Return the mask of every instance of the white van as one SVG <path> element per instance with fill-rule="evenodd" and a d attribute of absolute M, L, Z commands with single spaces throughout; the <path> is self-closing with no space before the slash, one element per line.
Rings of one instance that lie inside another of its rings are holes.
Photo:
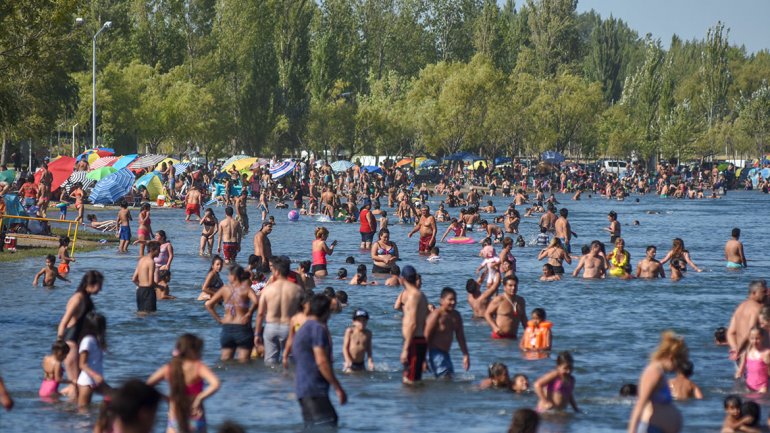
<path fill-rule="evenodd" d="M 627 176 L 628 165 L 626 161 L 616 160 L 603 160 L 602 166 L 605 172 L 616 174 L 620 178 Z"/>

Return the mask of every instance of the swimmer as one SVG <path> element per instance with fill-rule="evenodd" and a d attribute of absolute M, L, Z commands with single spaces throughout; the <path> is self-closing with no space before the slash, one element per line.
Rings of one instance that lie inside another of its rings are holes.
<path fill-rule="evenodd" d="M 483 318 L 490 298 L 496 294 L 498 286 L 489 287 L 482 293 L 480 289 L 481 278 L 478 279 L 480 280 L 468 279 L 466 283 L 467 300 L 472 310 L 472 317 L 477 318 Z"/>
<path fill-rule="evenodd" d="M 598 241 L 593 241 L 589 249 L 588 253 L 580 257 L 578 264 L 571 275 L 576 277 L 582 269 L 583 273 L 582 277 L 585 279 L 598 278 L 604 278 L 607 269 L 606 260 L 601 254 L 601 243 Z"/>
<path fill-rule="evenodd" d="M 504 389 L 509 390 L 512 388 L 512 384 L 507 366 L 502 363 L 497 362 L 490 365 L 488 369 L 488 377 L 482 380 L 479 386 L 482 389 L 487 389 L 491 388 L 496 389 Z"/>
<path fill-rule="evenodd" d="M 521 394 L 530 391 L 529 381 L 528 377 L 524 374 L 518 373 L 513 376 L 512 380 L 512 384 L 511 388 L 514 393 Z"/>
<path fill-rule="evenodd" d="M 557 367 L 553 370 L 540 377 L 534 384 L 534 390 L 539 399 L 537 407 L 538 412 L 545 412 L 552 409 L 561 410 L 565 410 L 568 404 L 572 407 L 575 412 L 580 412 L 574 397 L 575 379 L 572 373 L 574 366 L 573 356 L 567 351 L 559 353 L 556 361 Z"/>
<path fill-rule="evenodd" d="M 360 263 L 357 267 L 356 273 L 351 279 L 349 285 L 376 285 L 376 281 L 368 281 L 366 265 Z"/>
<path fill-rule="evenodd" d="M 454 368 L 449 354 L 453 339 L 455 337 L 463 356 L 463 369 L 468 372 L 470 365 L 470 358 L 465 338 L 462 317 L 456 309 L 457 295 L 454 289 L 445 286 L 440 293 L 440 305 L 428 315 L 425 326 L 425 336 L 428 342 L 428 362 L 429 368 L 437 378 L 442 377 L 451 378 L 454 374 Z"/>
<path fill-rule="evenodd" d="M 59 240 L 58 258 L 60 262 L 58 269 L 59 274 L 65 275 L 69 273 L 70 269 L 70 263 L 76 261 L 75 259 L 70 257 L 68 249 L 69 250 L 70 238 L 66 236 L 62 236 Z"/>
<path fill-rule="evenodd" d="M 383 285 L 388 286 L 400 286 L 399 275 L 400 277 L 400 267 L 397 265 L 393 265 L 390 270 L 390 275 Z"/>
<path fill-rule="evenodd" d="M 692 376 L 694 368 L 692 361 L 688 360 L 676 367 L 676 377 L 669 380 L 669 386 L 671 390 L 672 397 L 676 400 L 687 400 L 691 398 L 699 399 L 703 399 L 703 395 L 701 389 L 689 378 Z"/>
<path fill-rule="evenodd" d="M 630 263 L 631 259 L 630 253 L 625 248 L 625 241 L 619 237 L 615 241 L 615 247 L 607 256 L 607 261 L 609 264 L 608 275 L 624 279 L 634 278 L 631 273 L 632 271 Z"/>
<path fill-rule="evenodd" d="M 715 330 L 714 335 L 714 344 L 718 346 L 726 346 L 728 345 L 727 340 L 727 329 L 724 327 L 720 327 Z"/>
<path fill-rule="evenodd" d="M 43 281 L 43 287 L 53 287 L 56 280 L 57 279 L 69 282 L 69 280 L 61 275 L 59 273 L 56 267 L 55 268 L 56 257 L 49 254 L 46 258 L 46 264 L 35 276 L 33 282 L 33 286 L 37 286 L 39 280 L 41 276 L 44 276 Z"/>
<path fill-rule="evenodd" d="M 208 300 L 220 289 L 225 285 L 220 275 L 224 262 L 222 258 L 218 255 L 213 255 L 211 262 L 211 266 L 203 283 L 201 289 L 202 290 L 197 300 L 202 301 Z"/>
<path fill-rule="evenodd" d="M 637 397 L 638 392 L 637 385 L 632 383 L 627 383 L 623 385 L 622 385 L 618 394 L 622 397 Z"/>
<path fill-rule="evenodd" d="M 69 346 L 62 340 L 58 340 L 51 346 L 51 353 L 43 358 L 42 366 L 44 377 L 39 390 L 39 397 L 44 398 L 50 398 L 58 395 L 58 388 L 61 383 L 71 383 L 71 381 L 63 379 L 63 362 L 70 350 Z"/>
<path fill-rule="evenodd" d="M 372 332 L 367 327 L 369 316 L 368 312 L 358 309 L 353 314 L 353 322 L 351 326 L 346 329 L 343 341 L 343 357 L 344 361 L 343 372 L 365 371 L 366 370 L 373 371 L 375 367 L 372 352 Z M 365 358 L 368 358 L 366 366 L 365 363 Z"/>
<path fill-rule="evenodd" d="M 548 282 L 561 280 L 561 277 L 557 274 L 554 273 L 554 269 L 553 265 L 547 263 L 543 265 L 542 270 L 543 274 L 540 278 L 540 281 Z"/>
<path fill-rule="evenodd" d="M 748 417 L 743 416 L 742 411 L 742 401 L 740 397 L 736 395 L 728 395 L 724 400 L 725 417 L 722 426 L 721 433 L 733 433 L 741 431 L 750 431 L 748 430 L 744 430 L 743 428 L 753 421 Z"/>
<path fill-rule="evenodd" d="M 604 228 L 605 231 L 609 232 L 610 236 L 610 243 L 614 244 L 621 235 L 621 226 L 617 219 L 617 213 L 614 211 L 610 211 L 607 217 L 610 223 L 608 227 Z"/>
<path fill-rule="evenodd" d="M 731 239 L 728 240 L 724 248 L 724 252 L 726 263 L 726 267 L 729 269 L 738 269 L 747 267 L 747 260 L 745 256 L 743 244 L 740 240 L 741 229 L 737 228 L 733 228 L 731 234 Z"/>
<path fill-rule="evenodd" d="M 169 283 L 171 279 L 171 272 L 167 270 L 160 270 L 158 273 L 158 280 L 155 287 L 156 292 L 156 296 L 158 300 L 173 300 L 177 297 L 170 295 Z"/>
<path fill-rule="evenodd" d="M 749 345 L 745 355 L 741 359 L 735 377 L 737 380 L 745 375 L 746 386 L 751 392 L 767 393 L 768 389 L 768 369 L 770 366 L 770 350 L 763 345 L 761 332 L 759 328 L 752 328 L 749 334 Z"/>
<path fill-rule="evenodd" d="M 119 211 L 116 218 L 116 229 L 119 239 L 119 252 L 127 252 L 127 250 L 131 240 L 131 236 L 130 223 L 132 219 L 130 212 L 128 209 L 128 203 L 123 199 L 120 204 L 121 209 Z"/>
<path fill-rule="evenodd" d="M 504 293 L 493 298 L 490 302 L 484 314 L 484 318 L 489 325 L 492 331 L 491 335 L 493 339 L 516 339 L 519 325 L 527 327 L 526 304 L 524 298 L 517 295 L 519 281 L 515 275 L 506 277 L 503 281 L 504 289 Z"/>
<path fill-rule="evenodd" d="M 528 323 L 522 336 L 519 346 L 522 351 L 550 351 L 552 346 L 552 332 L 551 334 L 552 323 L 546 320 L 546 311 L 541 308 L 535 308 L 531 314 L 531 319 Z"/>
<path fill-rule="evenodd" d="M 439 247 L 433 246 L 430 251 L 430 256 L 426 259 L 430 262 L 437 263 L 440 259 L 439 251 L 440 253 Z"/>
<path fill-rule="evenodd" d="M 663 266 L 661 264 L 655 257 L 657 250 L 655 246 L 651 245 L 646 247 L 646 254 L 645 258 L 638 262 L 636 276 L 638 278 L 652 279 L 659 278 L 666 278 Z"/>
<path fill-rule="evenodd" d="M 454 237 L 465 237 L 466 233 L 465 232 L 465 224 L 457 219 L 452 219 L 448 227 L 439 242 L 444 242 L 450 232 L 454 232 Z"/>

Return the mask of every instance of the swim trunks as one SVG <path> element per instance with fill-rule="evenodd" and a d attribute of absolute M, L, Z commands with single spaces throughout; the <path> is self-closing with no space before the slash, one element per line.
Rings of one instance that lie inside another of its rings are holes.
<path fill-rule="evenodd" d="M 201 433 L 206 431 L 206 423 L 205 416 L 199 418 L 195 417 L 190 417 L 188 421 L 189 433 Z M 169 418 L 167 425 L 168 429 L 178 432 L 181 431 L 179 424 L 177 420 L 173 418 Z"/>
<path fill-rule="evenodd" d="M 372 267 L 372 273 L 383 274 L 388 274 L 392 271 L 390 267 L 382 267 L 375 264 L 373 264 Z"/>
<path fill-rule="evenodd" d="M 69 273 L 70 268 L 68 263 L 63 262 L 59 264 L 58 269 L 58 273 L 61 274 L 65 274 Z"/>
<path fill-rule="evenodd" d="M 305 427 L 306 430 L 326 426 L 336 426 L 338 422 L 338 417 L 334 408 L 328 396 L 322 396 L 318 397 L 307 397 L 299 399 L 300 404 Z"/>
<path fill-rule="evenodd" d="M 568 254 L 571 254 L 571 245 L 569 241 L 565 238 L 560 238 L 564 247 L 564 248 Z"/>
<path fill-rule="evenodd" d="M 237 242 L 223 242 L 223 253 L 225 260 L 230 261 L 234 261 L 237 255 L 238 251 L 237 252 L 238 246 Z"/>
<path fill-rule="evenodd" d="M 187 216 L 196 215 L 200 218 L 200 204 L 198 203 L 190 203 L 186 205 L 186 207 L 185 212 Z"/>
<path fill-rule="evenodd" d="M 726 267 L 730 269 L 741 269 L 743 268 L 742 264 L 728 261 L 726 263 Z"/>
<path fill-rule="evenodd" d="M 157 311 L 157 299 L 155 289 L 152 287 L 137 287 L 136 294 L 137 312 L 153 312 Z"/>
<path fill-rule="evenodd" d="M 365 371 L 366 369 L 365 364 L 362 360 L 362 362 L 355 362 L 351 364 L 350 369 L 352 371 Z"/>
<path fill-rule="evenodd" d="M 432 236 L 428 235 L 430 236 L 421 236 L 419 242 L 419 247 L 418 251 L 421 252 L 429 252 L 432 247 L 435 246 L 435 238 L 431 243 L 431 240 Z"/>
<path fill-rule="evenodd" d="M 263 330 L 264 354 L 264 360 L 266 364 L 278 364 L 280 361 L 282 353 L 285 348 L 286 342 L 290 329 L 288 324 L 272 323 L 266 323 Z"/>
<path fill-rule="evenodd" d="M 130 226 L 123 226 L 121 225 L 119 229 L 119 240 L 124 241 L 130 241 L 131 237 L 131 233 Z"/>
<path fill-rule="evenodd" d="M 253 330 L 250 324 L 243 325 L 235 324 L 223 324 L 222 327 L 220 337 L 220 342 L 221 348 L 236 349 L 246 349 L 250 351 L 254 345 L 254 335 Z"/>
<path fill-rule="evenodd" d="M 665 433 L 663 430 L 655 426 L 649 425 L 648 423 L 644 422 L 639 422 L 638 426 L 637 427 L 637 433 Z"/>
<path fill-rule="evenodd" d="M 425 360 L 427 348 L 427 340 L 423 337 L 414 337 L 409 345 L 407 353 L 407 362 L 404 366 L 403 378 L 405 382 L 412 383 L 422 380 L 422 366 Z"/>
<path fill-rule="evenodd" d="M 364 233 L 366 232 L 360 232 L 361 238 L 361 242 L 369 242 L 369 243 L 373 242 L 374 236 L 374 232 Z"/>
<path fill-rule="evenodd" d="M 454 373 L 453 365 L 449 353 L 437 348 L 430 348 L 428 351 L 428 364 L 430 369 L 437 378 L 447 376 L 452 376 Z"/>
<path fill-rule="evenodd" d="M 494 339 L 510 339 L 514 340 L 518 337 L 514 334 L 503 333 L 501 334 L 496 332 L 492 332 L 491 334 L 491 338 Z"/>

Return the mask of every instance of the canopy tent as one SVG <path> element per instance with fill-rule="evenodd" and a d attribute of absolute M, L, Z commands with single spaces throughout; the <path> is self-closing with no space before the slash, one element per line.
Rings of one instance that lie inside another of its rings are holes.
<path fill-rule="evenodd" d="M 254 157 L 245 157 L 234 161 L 226 166 L 223 165 L 222 171 L 228 171 L 234 168 L 237 171 L 241 171 L 249 168 L 250 166 L 258 161 L 258 158 Z"/>
<path fill-rule="evenodd" d="M 496 157 L 494 160 L 494 165 L 499 165 L 503 164 L 510 163 L 512 162 L 512 158 L 510 157 Z"/>
<path fill-rule="evenodd" d="M 296 167 L 296 162 L 292 160 L 288 159 L 271 166 L 269 170 L 272 178 L 274 180 L 280 179 L 291 173 Z"/>
<path fill-rule="evenodd" d="M 121 158 L 117 156 L 105 156 L 96 160 L 90 164 L 89 169 L 92 170 L 99 169 L 99 168 L 112 166 L 116 161 Z"/>
<path fill-rule="evenodd" d="M 51 172 L 53 178 L 51 186 L 51 191 L 54 191 L 60 187 L 68 178 L 73 172 L 76 159 L 71 157 L 62 156 L 48 163 L 48 171 Z M 42 172 L 40 170 L 35 173 L 35 182 L 39 183 Z"/>
<path fill-rule="evenodd" d="M 137 189 L 140 187 L 144 187 L 147 189 L 149 196 L 151 200 L 156 200 L 158 195 L 163 191 L 163 186 L 160 177 L 159 173 L 155 172 L 150 172 L 137 179 L 134 185 Z"/>
<path fill-rule="evenodd" d="M 443 158 L 443 160 L 448 161 L 460 161 L 473 162 L 477 160 L 484 159 L 480 157 L 469 152 L 461 151 Z"/>
<path fill-rule="evenodd" d="M 484 160 L 478 160 L 469 165 L 471 166 L 468 168 L 472 170 L 477 170 L 481 167 L 487 168 L 488 166 L 486 161 Z"/>
<path fill-rule="evenodd" d="M 95 183 L 95 181 L 87 177 L 88 172 L 84 171 L 75 171 L 61 184 L 61 188 L 63 188 L 69 194 L 76 183 L 80 183 L 85 191 L 86 190 L 92 187 Z"/>
<path fill-rule="evenodd" d="M 565 161 L 565 157 L 561 153 L 554 151 L 545 151 L 541 156 L 542 161 L 547 163 L 554 164 L 560 164 Z"/>
<path fill-rule="evenodd" d="M 331 167 L 334 172 L 344 172 L 353 167 L 355 165 L 351 162 L 346 160 L 339 160 L 332 163 Z"/>
<path fill-rule="evenodd" d="M 369 173 L 380 174 L 380 175 L 384 173 L 383 172 L 382 169 L 378 166 L 364 166 L 361 168 Z"/>
<path fill-rule="evenodd" d="M 170 157 L 166 157 L 166 158 L 157 163 L 155 169 L 157 171 L 162 170 L 162 166 L 165 162 L 166 165 L 170 164 L 174 165 L 180 163 L 180 161 L 174 158 Z"/>
<path fill-rule="evenodd" d="M 89 197 L 92 202 L 96 204 L 110 204 L 115 203 L 130 193 L 135 178 L 133 173 L 128 168 L 124 168 L 105 177 L 99 181 L 93 189 Z"/>
<path fill-rule="evenodd" d="M 131 163 L 127 166 L 130 170 L 134 170 L 146 168 L 155 166 L 165 159 L 167 155 L 147 154 L 149 155 L 144 155 L 137 158 Z"/>
<path fill-rule="evenodd" d="M 98 182 L 102 179 L 117 171 L 117 170 L 112 167 L 102 167 L 95 170 L 93 170 L 87 173 L 87 178 Z"/>
<path fill-rule="evenodd" d="M 232 163 L 241 159 L 249 158 L 249 156 L 244 154 L 239 154 L 241 155 L 234 155 L 227 159 L 222 165 L 223 168 L 226 167 L 230 166 Z"/>
<path fill-rule="evenodd" d="M 129 154 L 131 155 L 126 155 L 121 157 L 116 161 L 112 164 L 112 167 L 117 169 L 118 170 L 127 167 L 138 158 L 136 154 Z"/>
<path fill-rule="evenodd" d="M 12 184 L 15 179 L 17 174 L 16 170 L 11 169 L 11 170 L 0 171 L 0 182 L 6 182 L 10 184 L 11 182 Z"/>
<path fill-rule="evenodd" d="M 430 159 L 424 159 L 423 161 L 419 162 L 418 168 L 424 169 L 427 168 L 438 166 L 438 162 L 436 160 Z"/>

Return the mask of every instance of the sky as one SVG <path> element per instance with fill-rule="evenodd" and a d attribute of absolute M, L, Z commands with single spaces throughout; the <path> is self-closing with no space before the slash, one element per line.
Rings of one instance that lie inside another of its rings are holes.
<path fill-rule="evenodd" d="M 652 34 L 654 38 L 660 38 L 664 46 L 668 47 L 673 34 L 677 34 L 683 40 L 704 39 L 708 28 L 721 21 L 730 29 L 729 40 L 732 45 L 745 46 L 748 54 L 770 48 L 770 0 L 578 0 L 578 12 L 585 12 L 593 9 L 606 19 L 610 14 L 623 20 L 642 37 L 648 33 Z"/>

